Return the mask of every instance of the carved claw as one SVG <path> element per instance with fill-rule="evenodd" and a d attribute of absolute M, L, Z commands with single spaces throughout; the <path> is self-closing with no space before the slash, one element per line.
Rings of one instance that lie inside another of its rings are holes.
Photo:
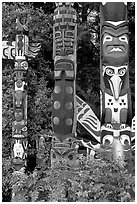
<path fill-rule="evenodd" d="M 126 128 L 126 124 L 121 124 L 120 127 L 120 129 L 125 129 Z"/>
<path fill-rule="evenodd" d="M 113 126 L 111 124 L 107 124 L 106 127 L 112 129 L 113 129 Z"/>

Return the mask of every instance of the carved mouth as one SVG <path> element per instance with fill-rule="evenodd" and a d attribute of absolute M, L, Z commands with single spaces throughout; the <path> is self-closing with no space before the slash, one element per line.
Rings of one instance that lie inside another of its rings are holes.
<path fill-rule="evenodd" d="M 110 51 L 110 53 L 113 52 L 123 52 L 123 50 L 121 48 L 117 47 L 116 48 L 112 48 Z"/>
<path fill-rule="evenodd" d="M 125 152 L 131 151 L 131 149 L 127 149 L 127 150 L 124 149 Z"/>

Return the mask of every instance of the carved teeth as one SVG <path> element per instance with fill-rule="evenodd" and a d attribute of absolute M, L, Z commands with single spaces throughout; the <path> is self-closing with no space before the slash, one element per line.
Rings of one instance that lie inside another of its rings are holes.
<path fill-rule="evenodd" d="M 119 48 L 113 48 L 109 51 L 111 52 L 115 52 L 119 51 L 122 52 L 123 50 Z"/>

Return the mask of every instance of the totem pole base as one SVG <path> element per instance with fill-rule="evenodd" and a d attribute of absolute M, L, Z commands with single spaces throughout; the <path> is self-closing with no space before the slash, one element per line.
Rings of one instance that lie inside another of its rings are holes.
<path fill-rule="evenodd" d="M 59 166 L 74 166 L 76 163 L 77 157 L 77 153 L 76 149 L 66 149 L 68 150 L 58 149 L 52 148 L 51 153 L 51 167 L 53 168 Z"/>
<path fill-rule="evenodd" d="M 14 171 L 12 174 L 12 183 L 13 181 L 12 189 L 11 198 L 11 202 L 19 202 L 19 200 L 16 200 L 17 196 L 18 192 L 19 194 L 17 186 L 18 184 L 17 185 L 18 181 L 19 181 L 19 182 L 25 178 L 26 176 L 25 172 L 25 168 L 24 167 L 22 168 L 18 171 Z"/>
<path fill-rule="evenodd" d="M 61 141 L 55 136 L 52 137 L 52 141 L 51 158 L 51 167 L 54 167 L 59 165 L 63 166 L 66 165 L 73 166 L 76 162 L 77 157 L 78 153 L 76 146 L 76 141 L 74 137 L 69 137 L 64 140 L 65 141 Z"/>

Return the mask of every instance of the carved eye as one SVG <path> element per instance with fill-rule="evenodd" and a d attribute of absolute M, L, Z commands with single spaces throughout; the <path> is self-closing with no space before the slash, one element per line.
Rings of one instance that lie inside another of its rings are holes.
<path fill-rule="evenodd" d="M 123 35 L 119 37 L 119 40 L 128 44 L 128 40 L 126 36 L 124 35 Z"/>
<path fill-rule="evenodd" d="M 22 128 L 22 131 L 25 132 L 27 131 L 27 127 L 26 126 Z"/>
<path fill-rule="evenodd" d="M 19 143 L 18 148 L 21 149 L 22 147 L 21 143 L 20 145 Z"/>
<path fill-rule="evenodd" d="M 18 63 L 16 61 L 15 63 L 15 69 L 19 68 L 18 67 Z"/>
<path fill-rule="evenodd" d="M 107 68 L 106 70 L 106 74 L 110 76 L 113 76 L 114 74 L 114 70 L 111 68 Z"/>
<path fill-rule="evenodd" d="M 112 135 L 106 135 L 105 137 L 104 135 L 103 141 L 103 145 L 111 145 L 112 144 L 114 139 Z"/>
<path fill-rule="evenodd" d="M 121 135 L 121 139 L 120 139 L 123 146 L 128 145 L 130 145 L 131 141 L 130 143 L 130 139 L 128 135 Z"/>
<path fill-rule="evenodd" d="M 119 76 L 124 76 L 126 72 L 126 68 L 121 68 L 118 72 Z"/>
<path fill-rule="evenodd" d="M 71 31 L 66 31 L 66 36 L 69 37 L 74 37 L 74 33 Z"/>
<path fill-rule="evenodd" d="M 109 42 L 113 40 L 113 37 L 109 35 L 106 35 L 103 40 L 103 45 L 104 43 L 109 41 Z"/>
<path fill-rule="evenodd" d="M 23 86 L 23 82 L 20 80 L 19 79 L 16 83 L 16 85 L 19 89 L 20 88 Z"/>
<path fill-rule="evenodd" d="M 55 159 L 56 157 L 57 156 L 53 153 L 52 157 Z"/>
<path fill-rule="evenodd" d="M 21 67 L 26 70 L 28 69 L 28 63 L 25 61 L 21 63 Z"/>
<path fill-rule="evenodd" d="M 22 112 L 18 112 L 18 114 L 17 112 L 18 116 L 22 116 L 23 115 Z"/>
<path fill-rule="evenodd" d="M 73 155 L 69 155 L 68 158 L 69 160 L 73 160 Z"/>

